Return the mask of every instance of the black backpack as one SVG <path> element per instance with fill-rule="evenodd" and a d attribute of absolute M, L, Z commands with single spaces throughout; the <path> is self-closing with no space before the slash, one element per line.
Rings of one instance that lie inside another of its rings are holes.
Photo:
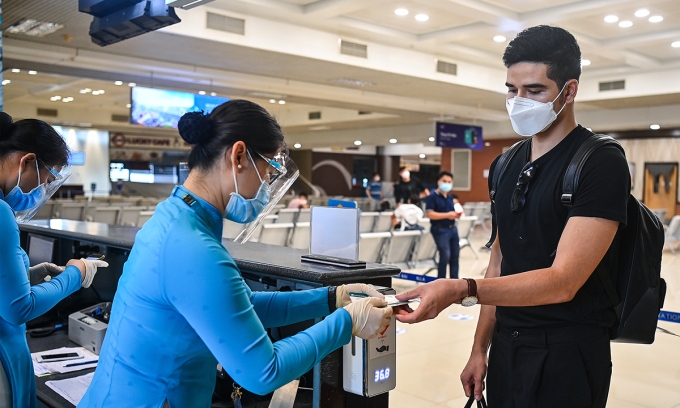
<path fill-rule="evenodd" d="M 664 243 L 664 228 L 658 217 L 634 197 L 630 194 L 627 206 L 627 226 L 618 231 L 619 243 L 617 270 L 617 285 L 615 286 L 607 271 L 598 266 L 595 271 L 600 277 L 608 295 L 615 307 L 617 322 L 610 329 L 610 339 L 617 342 L 651 344 L 654 340 L 659 313 L 663 305 L 666 293 L 666 282 L 660 277 L 661 267 L 661 260 Z M 567 207 L 571 207 L 577 194 L 580 174 L 587 160 L 594 151 L 605 145 L 614 145 L 625 153 L 621 145 L 610 136 L 593 134 L 576 152 L 567 169 L 563 179 L 562 203 Z M 492 176 L 492 187 L 490 191 L 490 197 L 493 202 L 500 179 L 512 158 L 522 145 L 530 139 L 526 139 L 515 144 L 499 158 Z M 496 228 L 494 224 L 491 239 L 487 246 L 495 240 Z"/>

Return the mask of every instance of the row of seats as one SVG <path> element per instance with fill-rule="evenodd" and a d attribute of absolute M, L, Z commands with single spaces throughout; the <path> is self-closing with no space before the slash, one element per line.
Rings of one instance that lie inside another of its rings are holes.
<path fill-rule="evenodd" d="M 361 233 L 359 245 L 360 253 L 360 259 L 364 261 L 397 265 L 403 270 L 422 268 L 434 269 L 437 265 L 437 251 L 436 244 L 430 230 L 427 228 L 422 230 L 379 232 Z M 460 249 L 469 248 L 477 259 L 478 255 L 471 243 L 469 238 L 478 219 L 474 216 L 463 216 L 457 222 Z M 418 224 L 429 226 L 429 219 L 423 219 Z"/>
<path fill-rule="evenodd" d="M 113 205 L 109 203 L 93 202 L 69 200 L 70 201 L 54 200 L 50 200 L 42 207 L 35 217 L 37 219 L 50 219 L 54 218 L 65 219 L 80 221 L 90 221 L 116 225 L 124 225 L 141 227 L 151 216 L 156 206 L 134 206 L 127 202 L 120 202 Z"/>
<path fill-rule="evenodd" d="M 672 217 L 668 225 L 664 227 L 665 229 L 665 244 L 672 252 L 674 255 L 680 244 L 680 214 Z"/>

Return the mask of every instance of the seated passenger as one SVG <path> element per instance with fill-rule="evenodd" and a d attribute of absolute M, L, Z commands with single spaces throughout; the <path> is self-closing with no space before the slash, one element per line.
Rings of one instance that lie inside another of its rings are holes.
<path fill-rule="evenodd" d="M 253 393 L 267 394 L 304 374 L 331 352 L 349 342 L 352 334 L 365 338 L 372 338 L 389 324 L 392 312 L 380 294 L 368 285 L 356 284 L 289 292 L 252 292 L 245 283 L 235 262 L 221 242 L 223 217 L 240 224 L 253 221 L 277 192 L 269 185 L 278 178 L 291 179 L 284 164 L 292 163 L 285 153 L 283 138 L 278 122 L 260 106 L 244 100 L 230 100 L 206 115 L 201 112 L 186 113 L 181 119 L 178 128 L 183 139 L 193 146 L 188 163 L 190 172 L 183 186 L 176 186 L 170 197 L 158 205 L 154 214 L 139 232 L 120 279 L 98 365 L 91 384 L 78 406 L 90 408 L 113 407 L 210 407 L 214 389 L 218 361 L 237 383 Z M 267 335 L 266 328 L 286 325 L 320 317 L 327 317 L 305 331 L 273 343 Z M 373 295 L 351 303 L 348 292 L 358 292 Z"/>
<path fill-rule="evenodd" d="M 399 206 L 394 210 L 392 217 L 392 224 L 395 230 L 405 231 L 406 230 L 424 230 L 424 227 L 418 225 L 418 221 L 422 218 L 424 214 L 422 209 L 420 206 L 420 200 L 419 196 L 414 194 L 409 197 L 407 203 Z"/>

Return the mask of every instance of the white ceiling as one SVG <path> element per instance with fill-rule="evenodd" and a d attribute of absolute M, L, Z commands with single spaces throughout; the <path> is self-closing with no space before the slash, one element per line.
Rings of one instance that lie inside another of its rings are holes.
<path fill-rule="evenodd" d="M 428 125 L 437 118 L 482 124 L 488 137 L 513 137 L 504 108 L 502 52 L 509 41 L 522 29 L 537 24 L 556 24 L 569 30 L 578 38 L 584 56 L 593 63 L 583 69 L 579 107 L 594 129 L 644 128 L 655 114 L 645 111 L 651 106 L 680 106 L 680 48 L 671 48 L 672 41 L 680 41 L 680 0 L 233 0 L 218 0 L 189 11 L 178 11 L 183 23 L 103 48 L 92 44 L 87 33 L 91 17 L 77 12 L 77 0 L 3 0 L 3 27 L 7 27 L 26 17 L 65 25 L 60 31 L 40 38 L 5 33 L 5 68 L 21 67 L 22 73 L 3 72 L 12 83 L 4 87 L 6 110 L 29 116 L 36 107 L 59 107 L 62 122 L 91 122 L 97 126 L 124 126 L 110 122 L 110 114 L 125 114 L 130 90 L 113 85 L 114 80 L 134 81 L 138 84 L 194 91 L 212 90 L 222 95 L 252 99 L 270 109 L 284 125 L 284 130 L 306 146 L 325 146 L 352 142 L 354 129 L 360 130 L 365 144 L 384 144 L 384 130 L 392 126 Z M 242 36 L 205 28 L 206 11 L 246 19 L 246 34 Z M 344 56 L 338 53 L 337 40 L 341 38 L 368 45 L 368 59 Z M 627 79 L 627 90 L 599 94 L 597 81 Z M 458 64 L 458 76 L 435 73 L 435 58 Z M 269 104 L 268 98 L 253 96 L 253 92 L 269 92 L 285 97 L 287 105 Z M 664 20 L 656 24 L 634 16 L 635 11 L 643 7 Z M 633 22 L 633 27 L 625 28 L 603 21 L 608 13 Z M 356 79 L 373 84 L 362 88 L 330 82 L 338 78 Z M 51 102 L 48 97 L 61 93 L 75 97 L 72 103 Z M 104 89 L 107 93 L 97 96 L 77 93 L 81 88 Z M 419 143 L 428 134 L 413 134 L 411 141 L 405 134 L 399 140 Z M 308 121 L 307 112 L 323 111 L 322 121 Z M 664 126 L 680 126 L 680 117 L 665 118 Z M 421 23 L 413 18 L 418 13 L 428 14 L 429 20 Z M 28 76 L 24 70 L 33 67 L 40 70 L 38 76 Z M 394 9 L 408 8 L 408 16 L 396 16 Z M 507 37 L 505 42 L 492 41 L 497 34 Z M 309 131 L 321 125 L 331 128 L 326 131 Z M 358 110 L 374 112 L 373 116 L 357 114 Z M 372 141 L 370 129 L 375 129 L 376 139 Z"/>

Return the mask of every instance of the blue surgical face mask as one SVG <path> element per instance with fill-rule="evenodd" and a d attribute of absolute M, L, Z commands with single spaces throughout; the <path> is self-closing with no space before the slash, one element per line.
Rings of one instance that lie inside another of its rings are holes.
<path fill-rule="evenodd" d="M 446 193 L 450 192 L 452 189 L 452 183 L 440 183 L 439 188 L 442 191 Z"/>
<path fill-rule="evenodd" d="M 232 193 L 226 208 L 225 218 L 231 221 L 239 223 L 249 223 L 255 220 L 269 202 L 270 198 L 270 186 L 260 175 L 249 151 L 248 156 L 254 167 L 261 182 L 259 189 L 255 197 L 250 199 L 246 199 L 238 193 L 238 185 L 236 177 L 236 171 L 233 172 L 234 182 L 236 191 Z"/>
<path fill-rule="evenodd" d="M 21 166 L 19 169 L 19 177 L 16 186 L 5 196 L 4 201 L 16 212 L 28 210 L 34 207 L 38 204 L 45 194 L 46 186 L 41 183 L 39 169 L 37 159 L 36 161 L 36 170 L 38 174 L 38 186 L 33 189 L 28 193 L 24 193 L 19 186 L 21 179 Z"/>

